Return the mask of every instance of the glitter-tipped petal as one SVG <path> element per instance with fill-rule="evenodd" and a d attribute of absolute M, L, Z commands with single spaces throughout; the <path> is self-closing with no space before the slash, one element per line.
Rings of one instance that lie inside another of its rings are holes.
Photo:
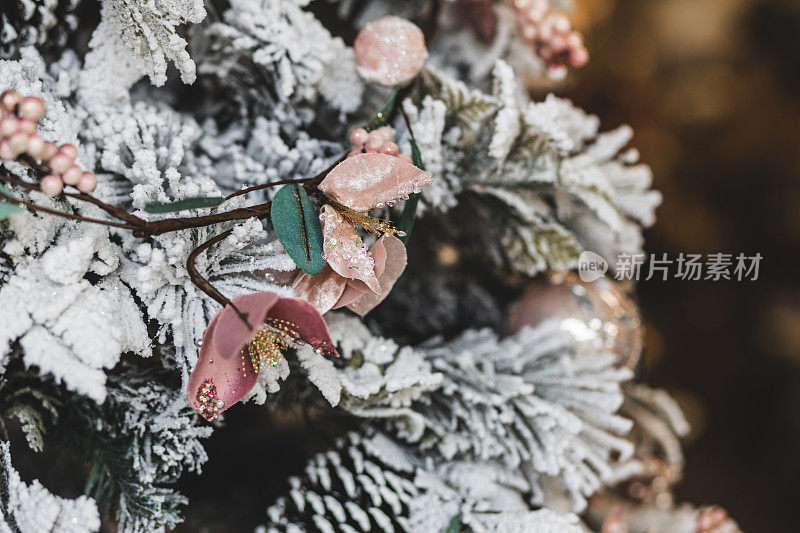
<path fill-rule="evenodd" d="M 263 330 L 265 323 L 279 333 L 290 339 L 300 339 L 327 355 L 338 355 L 332 342 L 326 325 L 319 312 L 308 302 L 295 298 L 284 298 L 270 292 L 260 292 L 234 297 L 229 304 L 215 314 L 205 331 L 197 364 L 191 374 L 187 384 L 187 396 L 193 407 L 208 420 L 213 420 L 217 415 L 243 398 L 256 384 L 259 372 L 254 369 L 250 354 L 245 349 Z"/>
<path fill-rule="evenodd" d="M 386 268 L 379 274 L 378 278 L 381 288 L 381 294 L 377 295 L 368 293 L 363 293 L 361 297 L 348 306 L 352 311 L 362 316 L 367 314 L 385 299 L 405 269 L 407 264 L 407 252 L 404 244 L 397 238 L 392 235 L 385 235 L 382 238 L 386 256 L 385 262 Z"/>
<path fill-rule="evenodd" d="M 319 185 L 319 189 L 335 201 L 351 209 L 361 212 L 374 208 L 376 205 L 401 199 L 411 194 L 420 192 L 423 188 L 432 184 L 433 180 L 431 175 L 400 158 L 385 154 L 367 153 L 350 157 L 336 166 Z"/>
<path fill-rule="evenodd" d="M 323 222 L 323 248 L 329 265 L 334 271 L 345 278 L 363 281 L 369 289 L 377 294 L 381 291 L 374 269 L 374 260 L 353 226 L 342 217 L 338 212 L 328 205 L 324 205 L 321 211 Z"/>
<path fill-rule="evenodd" d="M 203 341 L 198 361 L 188 381 L 187 388 L 187 396 L 190 403 L 203 417 L 209 420 L 213 420 L 222 412 L 236 403 L 255 386 L 258 375 L 252 368 L 250 362 L 246 360 L 244 371 L 242 367 L 242 359 L 236 357 L 226 358 L 218 356 L 213 349 L 213 341 L 220 317 L 225 310 L 224 309 L 217 312 L 211 320 L 204 334 Z"/>
<path fill-rule="evenodd" d="M 416 25 L 405 19 L 394 16 L 386 16 L 365 26 L 359 33 L 354 43 L 353 48 L 358 72 L 365 80 L 389 86 L 396 85 L 406 85 L 416 77 L 422 68 L 428 55 L 423 32 Z"/>

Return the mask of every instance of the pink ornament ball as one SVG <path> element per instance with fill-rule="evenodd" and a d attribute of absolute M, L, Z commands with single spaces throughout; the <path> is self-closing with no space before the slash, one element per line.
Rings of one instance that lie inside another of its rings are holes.
<path fill-rule="evenodd" d="M 43 177 L 40 182 L 41 191 L 50 196 L 56 196 L 63 191 L 63 182 L 58 176 L 50 174 Z"/>
<path fill-rule="evenodd" d="M 405 19 L 394 16 L 387 16 L 368 24 L 362 29 L 353 45 L 355 60 L 359 74 L 367 81 L 387 86 L 406 85 L 416 77 L 422 68 L 428 55 L 423 32 L 416 25 Z"/>

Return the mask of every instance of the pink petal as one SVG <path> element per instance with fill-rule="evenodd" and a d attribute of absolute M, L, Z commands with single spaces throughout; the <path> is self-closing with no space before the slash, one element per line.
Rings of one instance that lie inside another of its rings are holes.
<path fill-rule="evenodd" d="M 413 193 L 417 193 L 434 182 L 432 176 L 400 158 L 385 154 L 375 153 L 365 153 L 349 157 L 332 169 L 320 184 L 318 188 L 335 201 L 356 211 L 364 212 L 379 204 L 398 200 Z"/>
<path fill-rule="evenodd" d="M 230 357 L 226 358 L 218 356 L 213 348 L 214 344 L 212 340 L 220 317 L 228 307 L 220 310 L 214 315 L 205 331 L 198 361 L 189 378 L 187 389 L 187 394 L 190 404 L 203 416 L 209 420 L 213 420 L 223 411 L 235 404 L 255 386 L 258 376 L 254 370 L 249 358 L 245 358 L 243 371 L 241 358 Z M 204 388 L 208 389 L 203 393 Z"/>
<path fill-rule="evenodd" d="M 392 235 L 384 235 L 382 238 L 386 253 L 385 268 L 378 278 L 381 288 L 381 295 L 365 293 L 356 301 L 347 307 L 361 316 L 365 315 L 383 301 L 389 293 L 405 269 L 407 264 L 407 252 L 404 244 L 397 238 Z"/>
<path fill-rule="evenodd" d="M 189 378 L 187 392 L 188 400 L 200 414 L 209 420 L 215 419 L 219 414 L 243 398 L 256 384 L 258 378 L 249 357 L 242 357 L 242 351 L 263 324 L 267 317 L 281 319 L 294 324 L 301 339 L 328 355 L 337 355 L 324 321 L 311 304 L 297 298 L 282 298 L 271 292 L 261 292 L 233 297 L 230 303 L 213 316 L 204 334 L 198 362 Z"/>
<path fill-rule="evenodd" d="M 360 75 L 366 80 L 388 86 L 397 85 L 406 85 L 415 78 L 423 66 L 428 55 L 423 32 L 414 24 L 407 20 L 396 16 L 387 16 L 364 26 L 358 35 L 353 46 L 356 64 Z"/>
<path fill-rule="evenodd" d="M 333 308 L 346 289 L 348 280 L 335 272 L 327 263 L 322 271 L 313 276 L 301 271 L 294 281 L 292 285 L 295 296 L 304 300 L 310 303 L 322 314 Z"/>
<path fill-rule="evenodd" d="M 301 339 L 312 346 L 321 353 L 335 357 L 339 356 L 332 341 L 326 324 L 320 313 L 309 303 L 303 300 L 295 298 L 279 298 L 275 305 L 270 310 L 269 317 L 283 320 L 291 323 L 296 326 Z"/>
<path fill-rule="evenodd" d="M 338 308 L 347 306 L 356 300 L 363 294 L 370 291 L 365 283 L 359 280 L 349 280 L 346 288 L 341 296 L 332 308 Z M 374 270 L 379 282 L 381 275 L 385 269 L 387 254 L 383 242 L 388 236 L 385 234 L 374 243 L 370 249 L 375 265 Z"/>
<path fill-rule="evenodd" d="M 321 211 L 323 222 L 323 248 L 328 264 L 337 273 L 347 279 L 354 279 L 363 281 L 370 290 L 377 293 L 381 290 L 374 269 L 374 261 L 368 252 L 366 247 L 353 226 L 348 222 L 334 209 L 329 205 L 324 205 Z"/>

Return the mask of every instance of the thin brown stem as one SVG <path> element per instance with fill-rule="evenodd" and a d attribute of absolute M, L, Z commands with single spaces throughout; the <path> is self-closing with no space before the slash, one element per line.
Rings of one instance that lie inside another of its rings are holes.
<path fill-rule="evenodd" d="M 129 224 L 86 217 L 64 212 L 43 206 L 27 201 L 15 198 L 0 191 L 0 198 L 8 202 L 15 204 L 22 205 L 32 210 L 83 222 L 90 223 L 119 228 L 132 230 L 136 231 L 137 227 Z"/>
<path fill-rule="evenodd" d="M 233 228 L 221 233 L 205 242 L 192 251 L 187 261 L 187 270 L 191 280 L 195 285 L 221 305 L 233 308 L 237 315 L 251 331 L 255 329 L 253 325 L 249 323 L 247 315 L 240 310 L 205 278 L 196 269 L 195 262 L 198 255 L 212 246 L 220 242 L 232 234 Z"/>
<path fill-rule="evenodd" d="M 199 254 L 228 237 L 233 232 L 233 228 L 219 234 L 205 242 L 193 250 L 190 254 L 187 261 L 187 271 L 192 282 L 205 293 L 223 306 L 227 305 L 231 302 L 205 278 L 199 273 L 195 265 L 195 262 Z"/>
<path fill-rule="evenodd" d="M 232 193 L 225 197 L 226 201 L 235 197 L 247 194 L 256 191 L 280 185 L 301 183 L 306 183 L 314 178 L 301 178 L 299 179 L 287 179 L 260 185 L 252 186 Z"/>

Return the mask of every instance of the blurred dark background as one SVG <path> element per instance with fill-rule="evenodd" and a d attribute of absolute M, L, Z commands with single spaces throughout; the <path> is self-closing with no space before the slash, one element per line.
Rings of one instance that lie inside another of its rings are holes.
<path fill-rule="evenodd" d="M 796 275 L 800 229 L 800 5 L 797 0 L 577 0 L 576 24 L 585 31 L 592 61 L 561 94 L 600 116 L 605 128 L 629 123 L 636 132 L 633 143 L 656 174 L 654 186 L 665 195 L 656 226 L 646 232 L 646 250 L 652 254 L 705 253 L 721 252 L 763 254 L 759 279 L 754 282 L 642 281 L 638 292 L 647 327 L 643 380 L 672 391 L 683 405 L 694 428 L 686 448 L 687 468 L 677 491 L 679 499 L 723 505 L 746 531 L 796 531 L 800 510 L 800 286 Z"/>

